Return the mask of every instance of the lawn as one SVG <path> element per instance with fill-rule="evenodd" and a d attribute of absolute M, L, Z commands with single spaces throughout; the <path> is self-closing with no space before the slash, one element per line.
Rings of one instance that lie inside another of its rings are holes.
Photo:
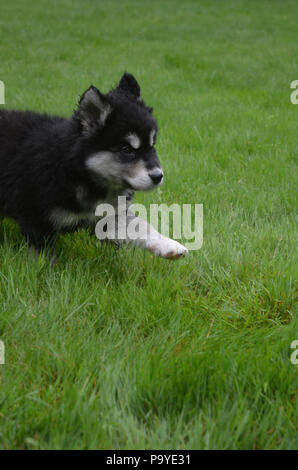
<path fill-rule="evenodd" d="M 200 251 L 192 251 L 187 258 L 172 263 L 135 249 L 104 246 L 86 230 L 61 237 L 58 246 L 59 263 L 52 268 L 44 256 L 38 262 L 28 255 L 26 245 L 14 223 L 6 219 L 0 224 L 0 336 L 6 347 L 6 365 L 0 365 L 0 449 L 297 449 L 297 365 L 291 364 L 291 342 L 298 338 L 295 304 L 295 192 L 297 185 L 297 138 L 298 106 L 290 103 L 291 82 L 298 79 L 297 1 L 285 0 L 183 0 L 100 0 L 25 0 L 0 1 L 0 78 L 6 85 L 6 107 L 70 115 L 80 94 L 92 83 L 105 92 L 117 82 L 125 69 L 135 75 L 141 85 L 144 99 L 153 106 L 160 128 L 157 149 L 167 178 L 159 191 L 136 195 L 137 203 L 200 203 L 204 205 L 204 242 Z"/>

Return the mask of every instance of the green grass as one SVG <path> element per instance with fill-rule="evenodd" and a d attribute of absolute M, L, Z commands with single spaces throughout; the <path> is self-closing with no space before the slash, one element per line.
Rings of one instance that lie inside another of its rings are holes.
<path fill-rule="evenodd" d="M 161 191 L 137 196 L 137 202 L 196 203 L 204 204 L 204 243 L 202 249 L 177 262 L 163 261 L 141 251 L 102 246 L 96 238 L 83 231 L 60 239 L 58 247 L 59 264 L 52 269 L 45 257 L 36 262 L 27 255 L 27 247 L 13 222 L 6 220 L 0 226 L 0 336 L 6 346 L 6 366 L 0 366 L 0 447 L 6 449 L 140 449 L 144 448 L 233 449 L 297 449 L 297 367 L 290 363 L 290 343 L 298 337 L 295 315 L 295 207 L 298 107 L 290 103 L 290 83 L 297 78 L 297 1 L 159 0 L 147 1 L 39 0 L 1 2 L 0 79 L 5 82 L 7 108 L 26 108 L 66 115 L 71 114 L 78 96 L 93 82 L 104 92 L 116 83 L 125 69 L 135 74 L 141 84 L 145 100 L 153 105 L 160 127 L 158 150 L 167 177 Z"/>

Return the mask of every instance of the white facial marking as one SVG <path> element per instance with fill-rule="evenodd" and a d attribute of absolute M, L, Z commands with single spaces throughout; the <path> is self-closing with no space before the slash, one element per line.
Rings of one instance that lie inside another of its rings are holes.
<path fill-rule="evenodd" d="M 127 142 L 135 149 L 138 149 L 141 145 L 141 140 L 137 134 L 133 133 L 129 133 L 126 137 Z"/>
<path fill-rule="evenodd" d="M 158 186 L 154 184 L 150 175 L 154 170 L 148 171 L 142 159 L 135 162 L 128 162 L 124 164 L 120 162 L 113 152 L 106 151 L 102 151 L 92 154 L 86 161 L 86 167 L 96 175 L 106 181 L 117 185 L 125 187 L 125 183 L 129 184 L 133 190 L 143 191 L 152 189 Z"/>
<path fill-rule="evenodd" d="M 153 129 L 150 133 L 149 139 L 149 143 L 151 147 L 153 147 L 156 134 L 156 130 Z"/>
<path fill-rule="evenodd" d="M 128 175 L 125 177 L 126 181 L 130 184 L 133 189 L 143 191 L 153 189 L 155 186 L 143 161 L 139 161 L 135 166 L 133 171 Z"/>
<path fill-rule="evenodd" d="M 136 166 L 134 171 L 132 175 L 127 176 L 126 179 L 128 182 L 132 187 L 133 188 L 137 190 L 143 190 L 150 189 L 152 186 L 152 181 L 148 173 L 148 171 L 145 167 L 144 163 L 141 160 Z"/>
<path fill-rule="evenodd" d="M 89 157 L 86 162 L 86 166 L 95 173 L 100 176 L 107 180 L 111 181 L 111 180 L 115 183 L 120 183 L 122 179 L 121 166 L 119 162 L 115 160 L 114 153 L 106 151 L 102 151 L 94 154 Z"/>

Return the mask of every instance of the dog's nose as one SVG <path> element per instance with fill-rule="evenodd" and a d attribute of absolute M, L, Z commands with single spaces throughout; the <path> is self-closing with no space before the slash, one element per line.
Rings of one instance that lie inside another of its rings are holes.
<path fill-rule="evenodd" d="M 159 169 L 157 170 L 155 170 L 150 173 L 149 174 L 150 178 L 152 179 L 153 183 L 157 185 L 158 184 L 160 183 L 163 177 L 163 172 Z"/>

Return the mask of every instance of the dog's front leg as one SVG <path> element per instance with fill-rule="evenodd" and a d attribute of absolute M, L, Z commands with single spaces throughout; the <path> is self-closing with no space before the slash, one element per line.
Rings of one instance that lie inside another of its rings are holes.
<path fill-rule="evenodd" d="M 186 255 L 188 251 L 183 245 L 176 241 L 162 235 L 151 225 L 139 217 L 138 217 L 128 210 L 127 214 L 118 216 L 117 231 L 118 242 L 124 242 L 147 250 L 153 253 L 157 256 L 169 259 L 176 259 Z M 125 234 L 125 238 L 121 240 L 121 237 Z"/>

